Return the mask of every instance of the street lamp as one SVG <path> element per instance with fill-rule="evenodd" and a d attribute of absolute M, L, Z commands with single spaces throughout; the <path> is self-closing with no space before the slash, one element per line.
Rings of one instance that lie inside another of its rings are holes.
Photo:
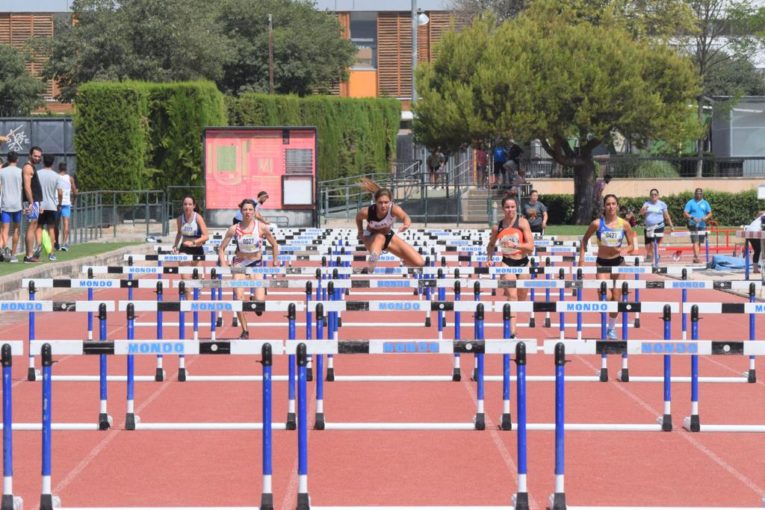
<path fill-rule="evenodd" d="M 417 8 L 417 0 L 411 0 L 412 35 L 412 86 L 411 103 L 414 104 L 416 100 L 416 80 L 415 73 L 418 57 L 418 27 L 423 26 L 429 23 L 429 18 L 427 15 Z"/>

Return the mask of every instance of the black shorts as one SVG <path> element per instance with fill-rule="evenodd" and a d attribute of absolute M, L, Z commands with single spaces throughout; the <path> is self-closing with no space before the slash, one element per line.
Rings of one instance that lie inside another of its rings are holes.
<path fill-rule="evenodd" d="M 689 224 L 688 227 L 689 232 L 691 232 L 690 237 L 692 243 L 699 243 L 704 241 L 706 236 L 706 226 L 704 229 L 700 229 L 696 224 Z M 694 232 L 699 232 L 697 231 L 701 230 L 705 233 L 700 234 Z"/>
<path fill-rule="evenodd" d="M 525 256 L 520 259 L 514 259 L 507 257 L 502 257 L 502 262 L 506 265 L 512 267 L 519 267 L 528 266 L 529 262 L 529 258 Z"/>
<path fill-rule="evenodd" d="M 654 238 L 648 236 L 648 228 L 646 228 L 644 235 L 644 242 L 646 246 L 652 243 Z M 652 230 L 656 233 L 661 233 L 663 234 L 665 230 L 665 227 L 662 223 L 661 226 L 657 226 Z M 662 237 L 656 237 L 657 244 L 662 241 Z"/>
<path fill-rule="evenodd" d="M 536 233 L 543 234 L 544 230 L 541 224 L 540 224 L 536 226 L 534 225 L 530 225 L 530 229 L 532 233 Z"/>
<path fill-rule="evenodd" d="M 56 211 L 52 210 L 46 210 L 41 212 L 38 218 L 38 225 L 43 226 L 49 225 L 52 226 L 56 224 Z"/>
<path fill-rule="evenodd" d="M 495 162 L 493 167 L 493 171 L 494 175 L 499 175 L 504 173 L 504 169 L 503 167 L 504 163 Z"/>
<path fill-rule="evenodd" d="M 387 251 L 391 241 L 395 234 L 392 230 L 385 234 L 385 241 L 383 246 L 382 251 Z"/>
<path fill-rule="evenodd" d="M 621 255 L 617 257 L 612 259 L 606 259 L 599 257 L 596 258 L 596 266 L 613 267 L 620 266 L 624 263 L 624 259 Z"/>
<path fill-rule="evenodd" d="M 189 247 L 185 246 L 181 246 L 178 250 L 179 253 L 191 255 L 204 255 L 204 248 L 201 246 Z"/>

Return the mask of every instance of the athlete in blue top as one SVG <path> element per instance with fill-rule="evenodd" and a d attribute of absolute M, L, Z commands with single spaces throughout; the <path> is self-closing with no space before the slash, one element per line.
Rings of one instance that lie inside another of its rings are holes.
<path fill-rule="evenodd" d="M 584 265 L 586 248 L 591 237 L 596 233 L 598 241 L 598 249 L 596 262 L 597 266 L 606 268 L 623 265 L 625 254 L 636 253 L 633 232 L 628 221 L 618 216 L 619 206 L 617 196 L 608 193 L 603 199 L 604 212 L 603 216 L 593 221 L 589 226 L 580 244 L 579 263 L 580 267 Z M 596 279 L 601 280 L 612 279 L 613 283 L 608 296 L 611 301 L 621 301 L 621 289 L 616 286 L 616 282 L 622 276 L 618 273 L 600 273 L 596 273 Z M 614 312 L 609 314 L 607 335 L 609 339 L 616 340 L 615 325 L 618 313 Z"/>
<path fill-rule="evenodd" d="M 686 204 L 684 210 L 684 215 L 688 220 L 688 228 L 691 233 L 691 240 L 693 248 L 693 263 L 700 263 L 699 252 L 700 254 L 700 243 L 706 233 L 707 221 L 711 220 L 712 214 L 711 206 L 703 197 L 703 190 L 700 188 L 696 188 L 693 199 L 689 200 Z M 702 235 L 696 232 L 704 232 Z"/>

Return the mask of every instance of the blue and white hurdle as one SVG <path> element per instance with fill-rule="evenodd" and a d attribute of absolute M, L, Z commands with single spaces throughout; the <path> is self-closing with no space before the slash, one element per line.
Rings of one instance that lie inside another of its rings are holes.
<path fill-rule="evenodd" d="M 58 341 L 54 340 L 32 344 L 35 348 L 39 347 L 43 362 L 43 380 L 42 389 L 43 409 L 42 434 L 42 489 L 39 509 L 50 510 L 61 507 L 60 499 L 52 494 L 52 431 L 56 429 L 52 421 L 53 404 L 52 379 L 53 355 L 154 355 L 158 352 L 191 355 L 203 354 L 220 355 L 261 355 L 263 368 L 262 407 L 263 422 L 257 423 L 195 423 L 141 424 L 138 420 L 132 424 L 126 420 L 126 430 L 261 430 L 263 447 L 262 490 L 260 507 L 230 507 L 238 510 L 273 509 L 272 478 L 272 430 L 286 428 L 278 424 L 272 424 L 272 395 L 271 380 L 272 356 L 285 353 L 285 342 L 281 340 L 214 342 L 201 343 L 197 341 L 171 340 L 118 340 L 106 342 Z M 206 510 L 224 507 L 207 507 Z"/>
<path fill-rule="evenodd" d="M 661 355 L 666 357 L 674 355 L 689 356 L 693 359 L 701 355 L 762 355 L 765 351 L 765 341 L 694 340 L 690 341 L 670 341 L 634 340 L 629 342 L 617 341 L 570 341 L 566 342 L 546 341 L 544 347 L 546 353 L 554 354 L 556 371 L 555 414 L 555 488 L 549 499 L 549 507 L 553 510 L 581 509 L 614 510 L 638 507 L 616 506 L 573 506 L 567 505 L 565 490 L 565 432 L 578 429 L 565 422 L 565 372 L 566 354 L 590 355 L 600 353 L 619 353 L 628 352 L 634 355 Z M 765 426 L 756 426 L 744 425 L 738 426 L 728 425 L 724 432 L 765 432 Z M 688 509 L 692 507 L 639 507 L 665 510 L 676 508 Z M 706 507 L 710 510 L 722 510 L 722 507 Z M 720 428 L 708 430 L 724 431 Z M 746 507 L 735 507 L 744 510 Z"/>

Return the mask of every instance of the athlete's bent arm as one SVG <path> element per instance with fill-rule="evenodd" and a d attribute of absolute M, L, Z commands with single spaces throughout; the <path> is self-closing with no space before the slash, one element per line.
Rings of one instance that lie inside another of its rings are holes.
<path fill-rule="evenodd" d="M 407 213 L 401 207 L 397 205 L 393 205 L 392 211 L 392 215 L 402 221 L 402 226 L 398 230 L 399 233 L 407 230 L 411 225 L 411 219 Z"/>
<path fill-rule="evenodd" d="M 236 228 L 236 225 L 229 227 L 218 249 L 219 265 L 222 267 L 228 267 L 228 263 L 225 251 L 233 235 Z"/>
<path fill-rule="evenodd" d="M 589 226 L 582 239 L 579 252 L 579 257 L 578 266 L 584 266 L 585 255 L 589 241 L 592 236 L 596 231 L 599 225 L 599 220 L 594 220 Z M 631 239 L 629 242 L 632 243 Z"/>

